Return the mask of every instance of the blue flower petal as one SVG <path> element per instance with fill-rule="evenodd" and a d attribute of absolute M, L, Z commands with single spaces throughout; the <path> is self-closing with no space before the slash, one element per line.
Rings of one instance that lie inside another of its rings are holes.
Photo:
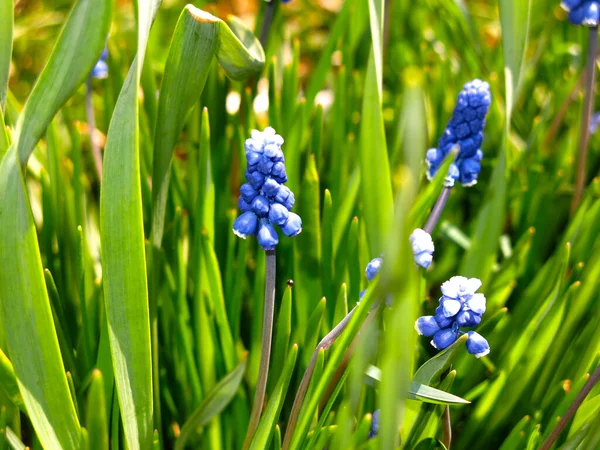
<path fill-rule="evenodd" d="M 467 351 L 471 354 L 475 355 L 478 358 L 485 356 L 490 353 L 490 347 L 486 339 L 479 334 L 473 331 L 468 331 L 468 338 L 466 344 Z"/>
<path fill-rule="evenodd" d="M 379 272 L 381 268 L 383 261 L 384 260 L 380 257 L 371 260 L 368 264 L 366 268 L 366 274 L 368 281 L 372 281 Z"/>
<path fill-rule="evenodd" d="M 430 337 L 439 331 L 440 331 L 440 327 L 436 320 L 434 316 L 422 316 L 417 319 L 415 323 L 415 329 L 419 335 L 424 335 L 422 336 Z"/>
<path fill-rule="evenodd" d="M 435 333 L 431 342 L 434 347 L 439 350 L 443 350 L 451 345 L 457 340 L 458 336 L 458 332 L 457 332 L 450 328 L 446 328 L 448 329 L 443 329 Z"/>
<path fill-rule="evenodd" d="M 271 223 L 266 220 L 262 220 L 259 226 L 257 237 L 259 243 L 264 250 L 274 250 L 279 241 L 277 233 L 275 229 Z"/>
<path fill-rule="evenodd" d="M 290 214 L 285 206 L 278 203 L 273 203 L 270 208 L 268 217 L 271 223 L 275 225 L 281 226 L 285 224 L 288 219 Z"/>
<path fill-rule="evenodd" d="M 464 310 L 464 309 L 458 313 L 456 317 L 456 321 L 457 325 L 461 328 L 472 328 L 477 326 L 481 321 L 481 315 L 478 314 L 470 310 Z"/>
<path fill-rule="evenodd" d="M 282 228 L 282 230 L 287 237 L 293 237 L 299 234 L 302 230 L 302 222 L 301 217 L 291 211 L 285 224 Z"/>
<path fill-rule="evenodd" d="M 250 211 L 247 211 L 240 215 L 235 221 L 233 227 L 233 231 L 238 237 L 245 238 L 249 235 L 256 234 L 258 225 L 258 220 L 257 215 Z"/>

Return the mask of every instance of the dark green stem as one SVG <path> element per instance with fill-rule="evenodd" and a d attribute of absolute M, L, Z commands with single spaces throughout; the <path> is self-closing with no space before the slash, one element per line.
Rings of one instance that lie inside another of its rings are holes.
<path fill-rule="evenodd" d="M 276 2 L 280 0 L 271 0 L 266 2 L 266 6 L 260 31 L 259 40 L 266 54 L 266 46 L 268 39 L 269 34 L 274 17 L 275 14 Z"/>
<path fill-rule="evenodd" d="M 444 209 L 451 192 L 452 187 L 445 186 L 440 194 L 428 219 L 423 229 L 423 230 L 429 234 L 431 234 L 435 228 L 439 220 Z"/>
<path fill-rule="evenodd" d="M 580 135 L 576 176 L 575 193 L 571 206 L 571 213 L 574 213 L 581 201 L 585 187 L 587 158 L 589 145 L 589 138 L 590 134 L 589 129 L 590 122 L 593 110 L 594 98 L 596 56 L 598 47 L 598 28 L 594 27 L 589 29 L 589 39 L 585 80 L 584 101 L 580 129 Z"/>
<path fill-rule="evenodd" d="M 265 397 L 268 378 L 268 373 L 271 349 L 274 312 L 275 286 L 276 278 L 276 255 L 275 250 L 266 250 L 265 296 L 262 335 L 261 353 L 258 377 L 253 405 L 246 435 L 243 447 L 245 450 L 249 447 L 259 422 Z"/>

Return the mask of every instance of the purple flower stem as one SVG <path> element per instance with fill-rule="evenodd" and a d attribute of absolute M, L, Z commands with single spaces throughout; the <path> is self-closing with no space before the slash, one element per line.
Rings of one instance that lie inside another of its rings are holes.
<path fill-rule="evenodd" d="M 93 81 L 91 76 L 87 78 L 86 87 L 86 94 L 85 98 L 86 114 L 86 118 L 88 126 L 88 131 L 90 138 L 91 147 L 94 164 L 99 182 L 102 182 L 102 157 L 100 149 L 95 139 L 96 124 L 95 123 L 95 115 L 92 98 L 92 94 L 93 94 L 91 82 Z"/>
<path fill-rule="evenodd" d="M 272 340 L 272 334 L 274 314 L 275 285 L 276 279 L 276 254 L 275 250 L 266 250 L 265 297 L 262 336 L 261 353 L 258 377 L 253 405 L 246 435 L 243 446 L 243 450 L 248 449 L 258 425 L 262 412 L 265 396 L 267 383 Z"/>
<path fill-rule="evenodd" d="M 450 450 L 452 438 L 451 418 L 450 413 L 449 406 L 446 406 L 443 413 L 442 422 L 442 442 L 447 450 Z"/>
<path fill-rule="evenodd" d="M 423 230 L 431 235 L 439 220 L 444 209 L 453 187 L 445 186 L 440 194 L 424 227 Z"/>
<path fill-rule="evenodd" d="M 356 308 L 354 307 L 319 343 L 312 354 L 311 359 L 302 379 L 295 397 L 285 434 L 282 449 L 285 450 L 289 447 L 302 404 L 309 386 L 310 380 L 314 371 L 320 350 L 325 350 L 331 346 L 344 330 L 348 324 Z"/>
<path fill-rule="evenodd" d="M 576 175 L 575 192 L 571 205 L 571 214 L 573 214 L 578 207 L 582 199 L 585 187 L 586 171 L 586 166 L 588 153 L 590 132 L 589 127 L 593 110 L 595 81 L 596 73 L 595 69 L 596 65 L 596 56 L 598 48 L 598 27 L 592 27 L 589 31 L 589 39 L 585 80 L 584 99 L 580 129 L 580 135 Z"/>
<path fill-rule="evenodd" d="M 572 420 L 578 409 L 600 378 L 600 366 L 598 366 L 592 375 L 588 380 L 566 412 L 561 418 L 560 420 L 546 440 L 538 450 L 549 450 L 553 445 L 568 423 Z"/>
<path fill-rule="evenodd" d="M 276 3 L 280 0 L 267 0 L 259 37 L 259 40 L 266 54 L 266 46 L 268 39 L 269 34 L 275 13 Z"/>

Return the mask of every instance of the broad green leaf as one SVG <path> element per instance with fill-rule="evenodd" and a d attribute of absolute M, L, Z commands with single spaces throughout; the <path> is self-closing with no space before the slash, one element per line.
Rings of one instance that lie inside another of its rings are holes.
<path fill-rule="evenodd" d="M 25 414 L 26 411 L 22 396 L 19 390 L 17 379 L 11 362 L 0 348 L 0 385 L 13 403 L 13 404 L 21 409 Z"/>
<path fill-rule="evenodd" d="M 268 445 L 271 440 L 273 432 L 285 400 L 289 384 L 295 365 L 298 349 L 297 344 L 294 344 L 291 348 L 284 366 L 283 371 L 275 388 L 272 394 L 265 410 L 262 415 L 257 429 L 252 440 L 250 447 L 251 450 L 259 450 L 268 448 Z"/>
<path fill-rule="evenodd" d="M 382 57 L 376 54 L 377 49 L 373 49 L 370 54 L 365 82 L 361 121 L 359 151 L 362 205 L 370 252 L 374 257 L 385 251 L 384 238 L 391 229 L 394 215 L 394 207 L 391 181 L 383 119 L 382 103 L 381 80 L 378 76 L 378 64 L 377 59 Z"/>
<path fill-rule="evenodd" d="M 76 448 L 80 445 L 81 431 L 67 382 L 45 283 L 36 230 L 33 220 L 26 188 L 15 148 L 13 146 L 5 156 L 0 167 L 0 267 L 0 307 L 3 323 L 10 324 L 10 331 L 6 336 L 20 391 L 39 440 L 48 448 Z"/>
<path fill-rule="evenodd" d="M 408 391 L 408 398 L 415 400 L 419 400 L 426 403 L 441 404 L 469 404 L 469 401 L 448 393 L 442 390 L 416 382 L 411 382 Z M 381 370 L 377 367 L 373 366 L 369 366 L 366 375 L 379 382 L 381 381 Z"/>
<path fill-rule="evenodd" d="M 384 313 L 385 331 L 381 337 L 383 352 L 381 367 L 383 376 L 378 398 L 381 411 L 381 426 L 379 438 L 383 447 L 390 448 L 396 445 L 399 430 L 404 422 L 407 408 L 405 402 L 414 370 L 415 360 L 415 348 L 418 336 L 414 331 L 414 323 L 417 319 L 422 299 L 419 272 L 415 266 L 408 238 L 414 227 L 410 220 L 409 212 L 415 198 L 417 187 L 417 176 L 405 165 L 400 167 L 398 176 L 401 181 L 395 203 L 395 211 L 393 229 L 387 237 L 385 258 L 381 275 L 386 302 L 392 301 L 390 311 Z M 404 343 L 399 347 L 398 342 Z"/>
<path fill-rule="evenodd" d="M 228 17 L 229 27 L 224 21 L 219 21 L 219 42 L 218 51 L 216 56 L 228 76 L 233 80 L 240 81 L 257 74 L 261 72 L 264 66 L 265 61 L 265 57 L 263 49 L 259 42 L 250 30 L 246 28 L 241 20 L 234 16 L 229 15 Z"/>
<path fill-rule="evenodd" d="M 0 115 L 2 114 L 6 106 L 8 82 L 12 51 L 14 11 L 14 4 L 13 0 L 0 0 Z M 0 143 L 0 156 L 2 153 L 2 148 Z M 2 121 L 0 121 L 0 126 L 2 126 Z"/>
<path fill-rule="evenodd" d="M 213 16 L 188 4 L 181 13 L 174 32 L 168 54 L 160 90 L 158 112 L 154 137 L 153 179 L 153 207 L 152 242 L 157 248 L 161 245 L 164 223 L 172 153 L 187 116 L 200 97 L 205 85 L 218 44 L 219 20 Z"/>
<path fill-rule="evenodd" d="M 88 394 L 87 404 L 86 427 L 90 437 L 89 450 L 108 450 L 109 446 L 108 419 L 106 413 L 106 402 L 104 392 L 104 383 L 102 374 L 99 370 L 95 369 L 92 374 L 92 378 Z"/>
<path fill-rule="evenodd" d="M 369 0 L 369 11 L 372 46 L 368 59 L 362 107 L 360 133 L 359 156 L 361 179 L 362 206 L 364 214 L 370 252 L 374 256 L 381 254 L 385 248 L 384 242 L 392 226 L 394 215 L 394 204 L 382 107 L 383 95 L 382 84 L 383 70 L 382 65 L 383 51 L 382 47 L 384 4 L 383 0 Z"/>
<path fill-rule="evenodd" d="M 0 212 L 0 228 L 3 238 L 0 247 L 0 264 L 7 267 L 0 276 L 0 300 L 4 323 L 12 324 L 8 339 L 21 392 L 38 437 L 46 448 L 76 448 L 80 445 L 81 431 L 65 375 L 42 269 L 42 263 L 24 178 L 19 166 L 26 161 L 56 113 L 88 75 L 102 49 L 110 25 L 113 6 L 113 1 L 98 2 L 91 0 L 79 0 L 75 5 L 60 35 L 52 53 L 19 118 L 12 148 L 4 158 L 0 170 L 1 201 Z"/>
<path fill-rule="evenodd" d="M 85 80 L 93 68 L 103 49 L 110 27 L 114 0 L 99 1 L 95 0 L 78 0 L 74 6 L 45 67 L 34 87 L 19 118 L 16 131 L 17 149 L 21 165 L 25 163 L 50 122 L 59 109 Z"/>
<path fill-rule="evenodd" d="M 432 424 L 432 416 L 438 416 L 434 419 L 439 419 L 438 407 L 433 404 L 426 404 L 424 403 L 419 406 L 418 412 L 412 421 L 409 429 L 408 425 L 403 431 L 402 437 L 406 442 L 406 448 L 412 448 L 416 443 L 420 441 L 423 436 L 427 436 L 428 430 Z M 438 389 L 445 392 L 449 391 L 456 378 L 456 370 L 452 370 L 448 374 L 441 382 Z"/>
<path fill-rule="evenodd" d="M 500 24 L 502 31 L 502 42 L 504 57 L 504 67 L 506 90 L 506 110 L 508 114 L 507 119 L 508 126 L 510 126 L 510 119 L 512 110 L 515 104 L 520 82 L 522 77 L 522 69 L 524 64 L 525 50 L 527 46 L 532 5 L 532 0 L 499 0 Z"/>
<path fill-rule="evenodd" d="M 245 358 L 237 367 L 210 390 L 203 401 L 198 407 L 188 418 L 181 428 L 181 432 L 175 444 L 175 450 L 182 450 L 185 446 L 186 442 L 197 429 L 202 427 L 209 423 L 212 418 L 220 413 L 229 403 L 233 398 L 237 391 L 243 378 L 247 362 Z"/>
<path fill-rule="evenodd" d="M 469 401 L 441 390 L 433 388 L 432 387 L 413 382 L 410 386 L 408 398 L 419 400 L 426 403 L 443 404 L 447 405 L 460 404 L 469 404 Z"/>
<path fill-rule="evenodd" d="M 413 378 L 413 382 L 431 386 L 435 386 L 439 381 L 442 374 L 449 369 L 458 351 L 462 350 L 463 346 L 467 339 L 467 335 L 461 335 L 456 342 L 446 349 L 440 352 L 426 362 L 418 369 Z"/>
<path fill-rule="evenodd" d="M 152 236 L 153 246 L 160 247 L 164 226 L 170 167 L 174 148 L 187 116 L 200 97 L 205 85 L 214 57 L 218 59 L 228 76 L 235 80 L 242 80 L 260 72 L 264 65 L 264 53 L 257 39 L 243 25 L 240 20 L 233 16 L 229 17 L 231 28 L 220 19 L 191 5 L 187 5 L 182 12 L 173 35 L 160 92 L 158 112 L 154 141 L 153 196 L 153 217 Z"/>
<path fill-rule="evenodd" d="M 141 189 L 139 135 L 139 111 L 138 90 L 149 31 L 155 14 L 160 4 L 160 0 L 137 0 L 138 35 L 137 40 L 137 53 L 118 98 L 108 130 L 103 163 L 103 176 L 100 199 L 100 235 L 101 239 L 104 298 L 114 372 L 126 440 L 130 450 L 151 448 L 152 443 L 153 403 L 152 365 L 149 314 Z"/>

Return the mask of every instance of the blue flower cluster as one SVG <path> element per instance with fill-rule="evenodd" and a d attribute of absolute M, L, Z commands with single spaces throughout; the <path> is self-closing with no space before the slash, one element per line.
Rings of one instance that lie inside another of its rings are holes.
<path fill-rule="evenodd" d="M 600 23 L 600 1 L 596 0 L 563 0 L 560 6 L 568 12 L 568 20 L 575 25 L 582 25 L 590 27 L 597 27 Z"/>
<path fill-rule="evenodd" d="M 481 160 L 483 156 L 481 149 L 485 121 L 491 102 L 491 96 L 489 84 L 477 79 L 465 84 L 463 89 L 459 95 L 456 107 L 442 137 L 438 142 L 438 148 L 429 149 L 426 156 L 426 162 L 428 166 L 427 177 L 432 179 L 445 158 L 455 146 L 458 146 L 458 153 L 455 160 L 451 165 L 446 180 L 446 186 L 453 186 L 455 181 L 459 181 L 463 186 L 470 186 L 475 184 L 481 168 Z"/>
<path fill-rule="evenodd" d="M 108 67 L 107 63 L 108 55 L 108 51 L 106 47 L 105 47 L 99 59 L 96 64 L 91 73 L 91 77 L 98 79 L 103 79 L 108 77 Z"/>
<path fill-rule="evenodd" d="M 414 257 L 415 263 L 424 268 L 428 268 L 432 261 L 435 248 L 431 235 L 422 229 L 418 228 L 414 230 L 409 239 Z"/>
<path fill-rule="evenodd" d="M 240 187 L 240 196 L 238 200 L 238 205 L 242 213 L 234 222 L 233 231 L 238 237 L 245 238 L 249 235 L 256 235 L 259 243 L 264 250 L 274 250 L 279 241 L 274 225 L 280 226 L 284 234 L 291 237 L 298 235 L 302 230 L 302 222 L 301 217 L 291 211 L 295 201 L 294 194 L 283 184 L 288 180 L 286 172 L 284 156 L 281 147 L 284 141 L 282 137 L 276 133 L 272 127 L 268 127 L 262 132 L 253 130 L 250 138 L 245 141 L 246 157 L 248 166 L 245 174 L 247 182 Z"/>
<path fill-rule="evenodd" d="M 436 309 L 435 316 L 423 316 L 417 319 L 415 326 L 416 331 L 421 335 L 432 337 L 431 345 L 440 350 L 447 348 L 458 339 L 459 334 L 465 334 L 460 328 L 475 328 L 481 321 L 481 317 L 486 309 L 486 300 L 484 295 L 476 292 L 481 286 L 481 281 L 476 278 L 470 278 L 455 276 L 441 285 L 441 290 L 443 295 L 439 301 L 439 305 Z M 468 331 L 468 339 L 466 343 L 467 351 L 479 358 L 488 354 L 490 350 L 488 342 L 479 334 L 473 331 Z"/>

